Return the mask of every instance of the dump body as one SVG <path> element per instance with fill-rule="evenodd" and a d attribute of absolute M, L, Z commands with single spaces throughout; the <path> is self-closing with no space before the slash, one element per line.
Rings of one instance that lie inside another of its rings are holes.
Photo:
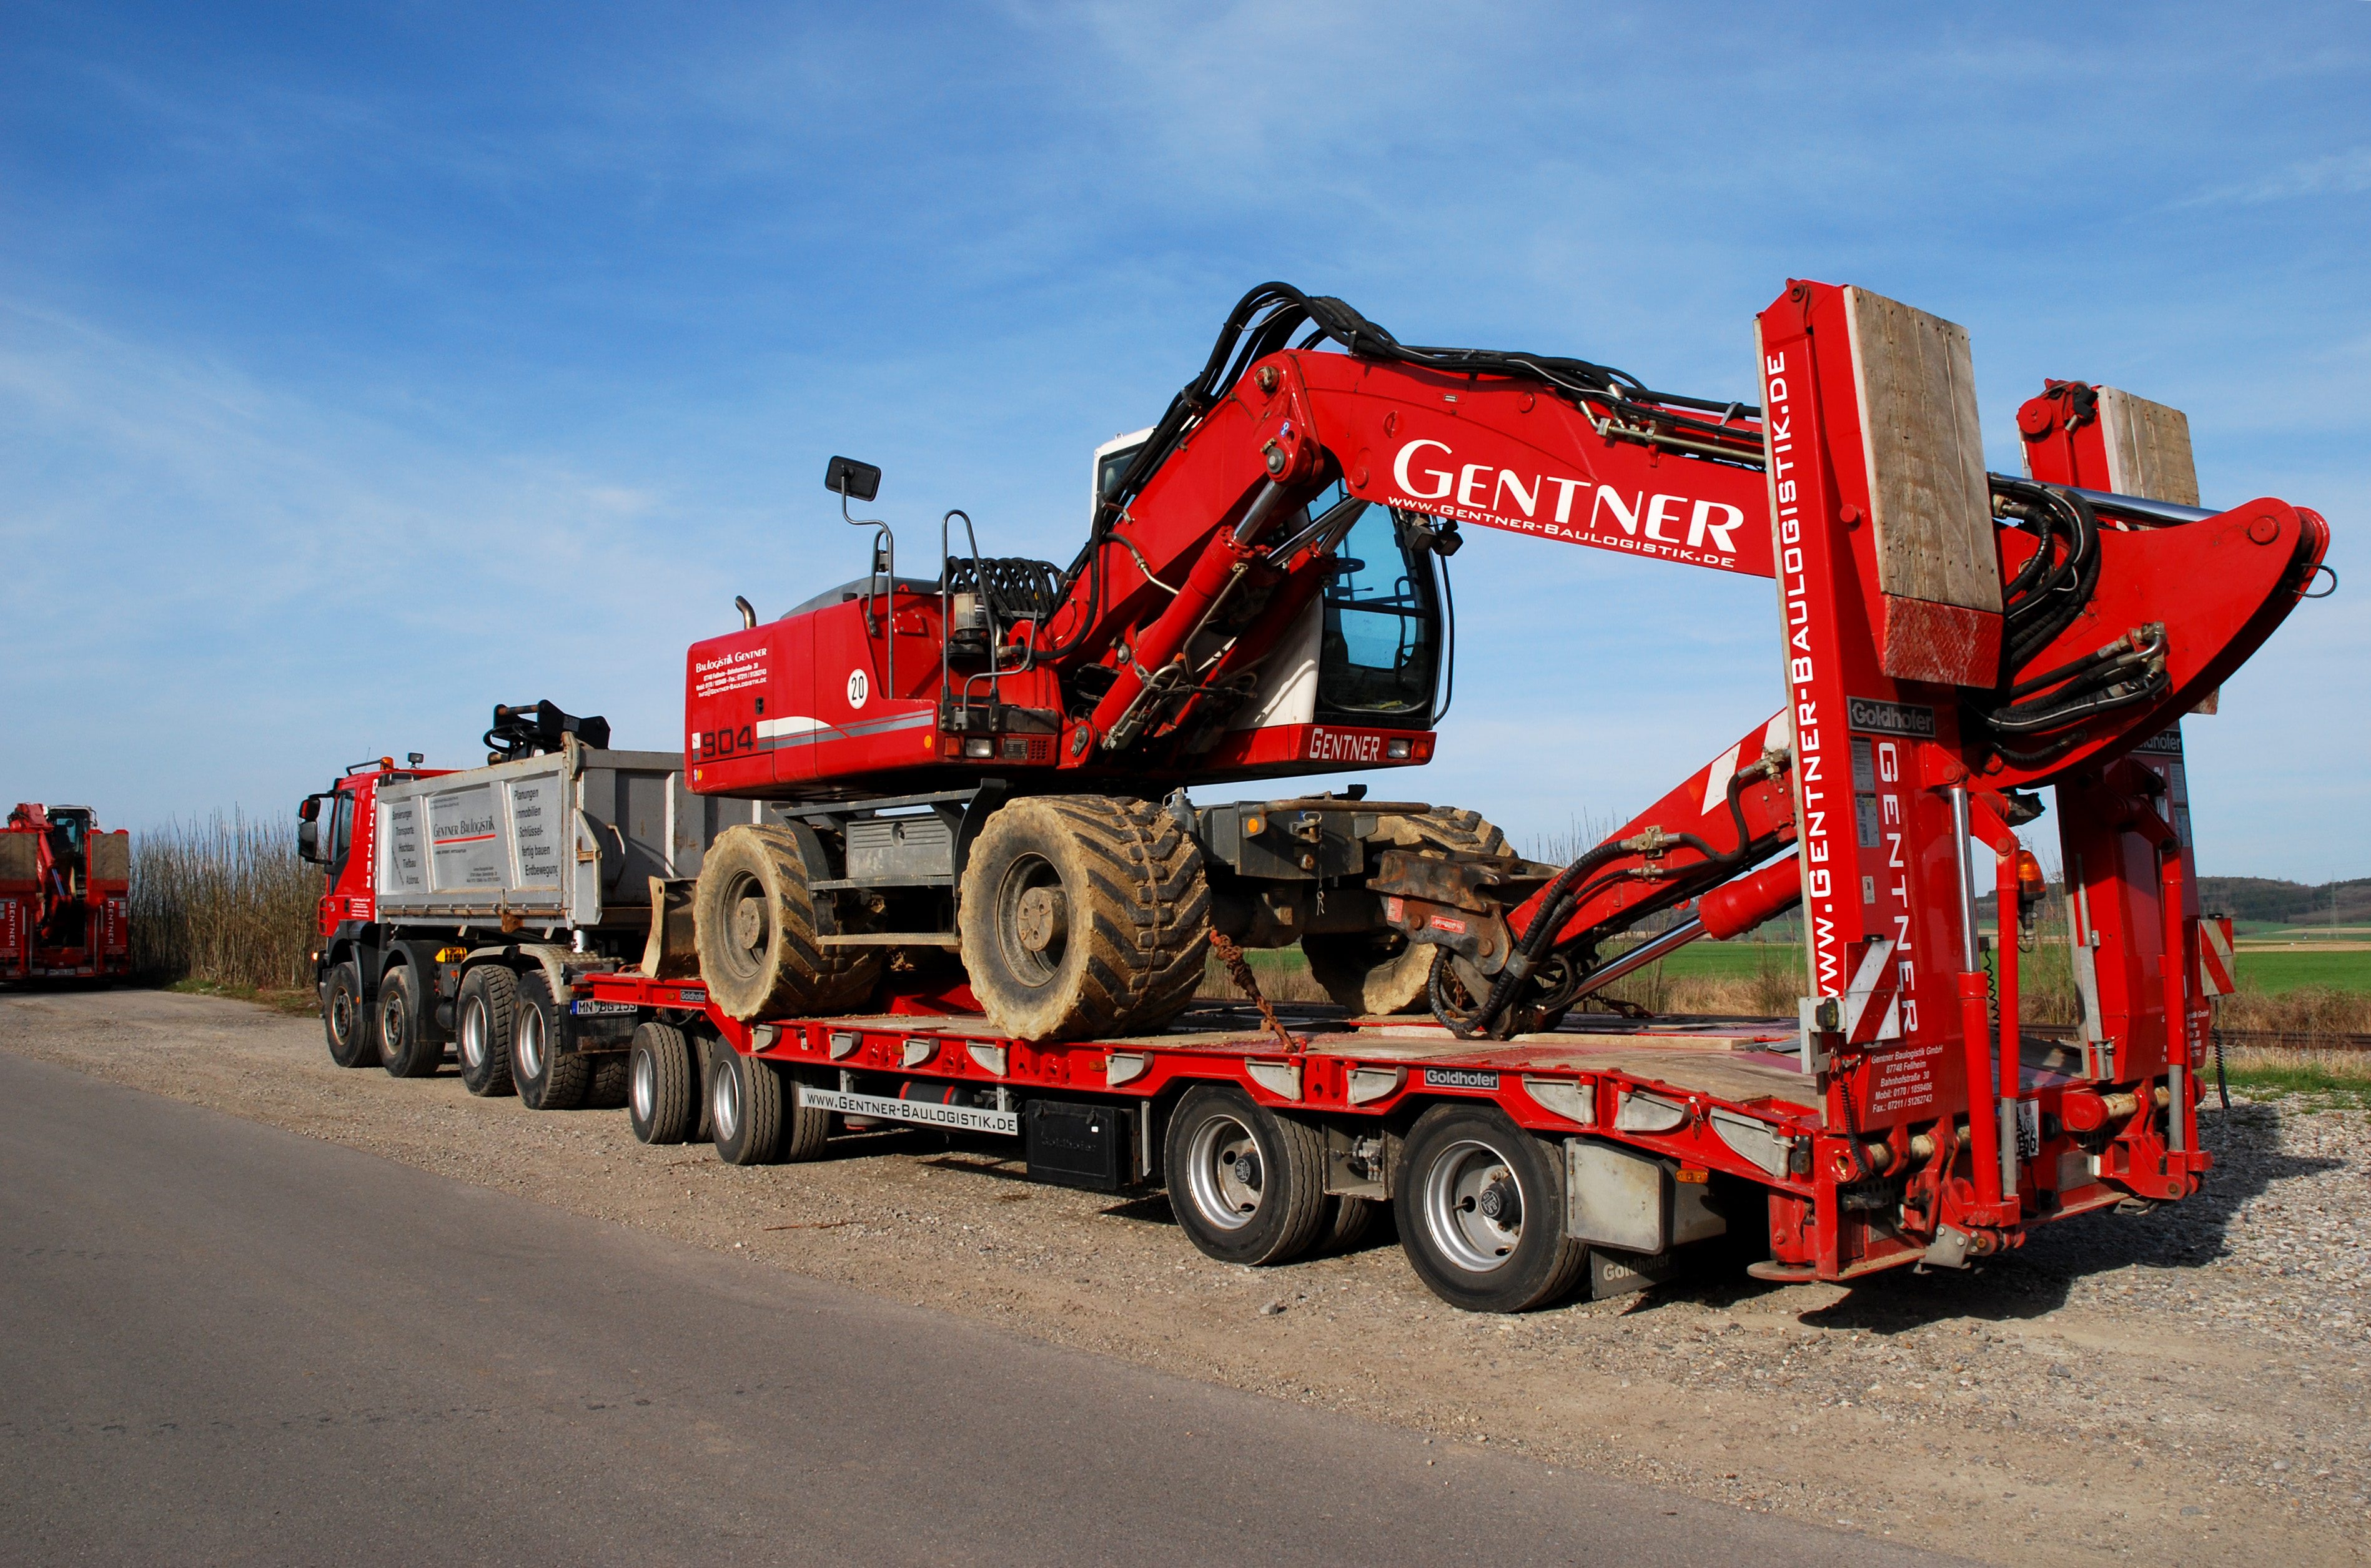
<path fill-rule="evenodd" d="M 434 921 L 440 927 L 478 928 L 647 927 L 650 880 L 696 876 L 706 847 L 725 823 L 753 820 L 748 805 L 704 800 L 686 790 L 679 754 L 591 749 L 571 741 L 561 751 L 485 767 L 385 783 L 376 789 L 372 886 L 381 921 Z"/>

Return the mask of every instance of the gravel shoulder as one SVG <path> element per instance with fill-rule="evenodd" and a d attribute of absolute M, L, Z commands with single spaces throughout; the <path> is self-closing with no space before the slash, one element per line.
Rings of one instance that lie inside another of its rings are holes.
<path fill-rule="evenodd" d="M 2371 1373 L 2371 1114 L 2243 1101 L 2204 1122 L 2220 1164 L 2203 1198 L 2144 1216 L 2094 1216 L 2042 1229 L 2022 1251 L 1970 1274 L 1891 1273 L 1850 1289 L 1723 1279 L 1507 1319 L 1458 1315 L 1427 1294 L 1391 1244 L 1258 1272 L 1211 1263 L 1185 1242 L 1162 1199 L 1126 1201 L 1027 1183 L 1015 1164 L 917 1132 L 848 1138 L 816 1164 L 741 1170 L 700 1147 L 644 1148 L 618 1111 L 534 1115 L 514 1100 L 473 1100 L 452 1072 L 412 1082 L 330 1065 L 317 1024 L 237 1001 L 145 991 L 0 992 L 0 1048 L 747 1259 L 1165 1370 L 1416 1429 L 1441 1447 L 1475 1445 L 1995 1562 L 2048 1564 L 2145 1551 L 2181 1562 L 2364 1561 L 2371 1497 L 2365 1393 Z"/>

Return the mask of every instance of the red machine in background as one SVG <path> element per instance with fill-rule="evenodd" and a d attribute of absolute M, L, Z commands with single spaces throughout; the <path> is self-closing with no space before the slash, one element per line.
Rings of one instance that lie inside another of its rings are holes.
<path fill-rule="evenodd" d="M 129 927 L 130 847 L 128 832 L 97 830 L 95 813 L 87 807 L 19 803 L 0 830 L 0 979 L 122 976 L 131 974 Z"/>

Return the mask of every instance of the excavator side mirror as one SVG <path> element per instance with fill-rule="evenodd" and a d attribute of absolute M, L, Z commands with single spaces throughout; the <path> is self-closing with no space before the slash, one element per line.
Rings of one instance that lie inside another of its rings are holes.
<path fill-rule="evenodd" d="M 882 475 L 880 467 L 835 455 L 828 462 L 826 478 L 827 491 L 839 494 L 849 500 L 870 502 L 876 498 Z"/>

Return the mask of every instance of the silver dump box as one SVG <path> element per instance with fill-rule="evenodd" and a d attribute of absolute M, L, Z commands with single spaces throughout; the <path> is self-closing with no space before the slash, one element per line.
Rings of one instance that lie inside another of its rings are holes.
<path fill-rule="evenodd" d="M 385 786 L 377 795 L 376 887 L 379 919 L 432 918 L 462 927 L 567 926 L 573 928 L 649 927 L 652 879 L 696 878 L 707 847 L 724 827 L 758 820 L 759 803 L 694 795 L 685 787 L 680 754 L 584 748 L 572 735 L 560 753 Z"/>

